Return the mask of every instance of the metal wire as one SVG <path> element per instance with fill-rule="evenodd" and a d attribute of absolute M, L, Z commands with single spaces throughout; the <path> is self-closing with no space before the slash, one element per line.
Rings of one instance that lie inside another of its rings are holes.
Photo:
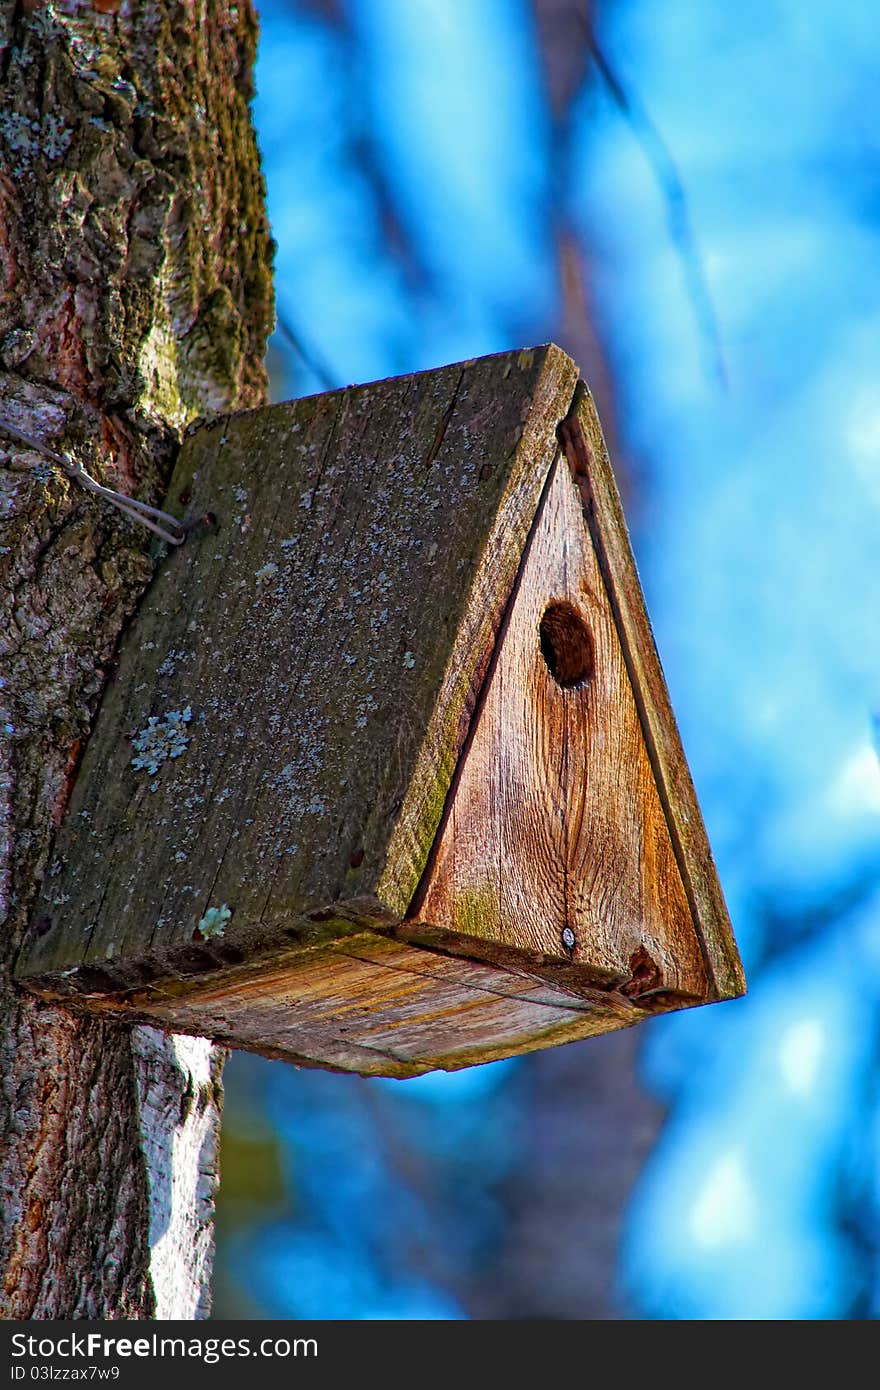
<path fill-rule="evenodd" d="M 91 477 L 78 462 L 51 449 L 41 441 L 0 418 L 0 431 L 10 438 L 43 454 L 88 491 L 104 499 L 132 520 L 146 527 L 167 543 L 176 546 L 183 544 L 187 535 L 185 527 L 178 519 L 163 511 L 101 484 Z"/>

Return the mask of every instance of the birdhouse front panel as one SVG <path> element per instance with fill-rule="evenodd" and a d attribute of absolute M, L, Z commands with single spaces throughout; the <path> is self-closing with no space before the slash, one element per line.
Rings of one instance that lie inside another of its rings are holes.
<path fill-rule="evenodd" d="M 413 911 L 427 922 L 549 956 L 561 954 L 627 994 L 644 998 L 652 991 L 703 998 L 708 984 L 705 964 L 657 790 L 611 609 L 583 516 L 580 495 L 564 457 L 559 457 L 551 470 L 487 681 L 426 881 Z"/>
<path fill-rule="evenodd" d="M 392 1076 L 466 1065 L 625 1025 L 661 1008 L 730 996 L 742 988 L 735 948 L 662 680 L 595 415 L 570 360 L 554 346 L 502 355 L 214 420 L 191 433 L 181 452 L 166 505 L 190 518 L 189 540 L 165 559 L 126 636 L 77 779 L 18 975 L 46 996 L 316 1065 Z"/>

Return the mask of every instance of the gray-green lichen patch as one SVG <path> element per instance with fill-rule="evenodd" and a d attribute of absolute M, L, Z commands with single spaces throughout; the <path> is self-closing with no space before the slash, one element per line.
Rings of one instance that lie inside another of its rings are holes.
<path fill-rule="evenodd" d="M 133 746 L 137 755 L 130 761 L 133 768 L 155 774 L 165 761 L 178 758 L 186 751 L 190 738 L 185 727 L 192 719 L 192 708 L 188 705 L 181 711 L 171 711 L 161 720 L 155 716 L 150 717 L 147 724 L 133 739 Z"/>
<path fill-rule="evenodd" d="M 38 120 L 16 111 L 0 112 L 0 134 L 9 151 L 22 157 L 20 162 L 12 171 L 19 176 L 25 172 L 25 161 L 42 155 L 51 162 L 61 158 L 69 149 L 73 136 L 72 130 L 56 114 L 48 113 Z"/>
<path fill-rule="evenodd" d="M 225 903 L 218 907 L 209 907 L 199 922 L 197 929 L 205 939 L 219 938 L 223 936 L 226 924 L 231 919 L 232 909 Z"/>

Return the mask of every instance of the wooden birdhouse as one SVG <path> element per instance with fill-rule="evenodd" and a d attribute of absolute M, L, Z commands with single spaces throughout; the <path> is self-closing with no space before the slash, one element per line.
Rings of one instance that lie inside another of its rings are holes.
<path fill-rule="evenodd" d="M 128 631 L 80 769 L 17 975 L 50 999 L 312 1065 L 389 1077 L 462 1067 L 626 1026 L 659 1011 L 733 997 L 744 990 L 739 960 L 652 639 L 616 490 L 591 399 L 570 359 L 552 346 L 496 356 L 221 418 L 194 429 L 182 448 L 166 505 L 183 516 L 213 516 L 166 558 Z"/>

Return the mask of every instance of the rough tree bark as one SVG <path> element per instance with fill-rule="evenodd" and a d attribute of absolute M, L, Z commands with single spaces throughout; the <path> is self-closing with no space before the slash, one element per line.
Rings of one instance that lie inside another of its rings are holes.
<path fill-rule="evenodd" d="M 181 430 L 195 417 L 264 403 L 263 355 L 272 312 L 269 239 L 259 164 L 249 114 L 257 24 L 248 0 L 0 1 L 0 417 L 56 448 L 70 448 L 100 481 L 154 503 L 160 500 Z M 0 960 L 0 1195 L 0 1313 L 12 1318 L 202 1316 L 208 1312 L 221 1061 L 206 1042 L 94 1022 L 38 1003 L 9 985 L 8 968 L 38 886 L 120 632 L 152 574 L 150 535 L 86 493 L 42 456 L 0 438 L 0 584 L 0 748 Z"/>

